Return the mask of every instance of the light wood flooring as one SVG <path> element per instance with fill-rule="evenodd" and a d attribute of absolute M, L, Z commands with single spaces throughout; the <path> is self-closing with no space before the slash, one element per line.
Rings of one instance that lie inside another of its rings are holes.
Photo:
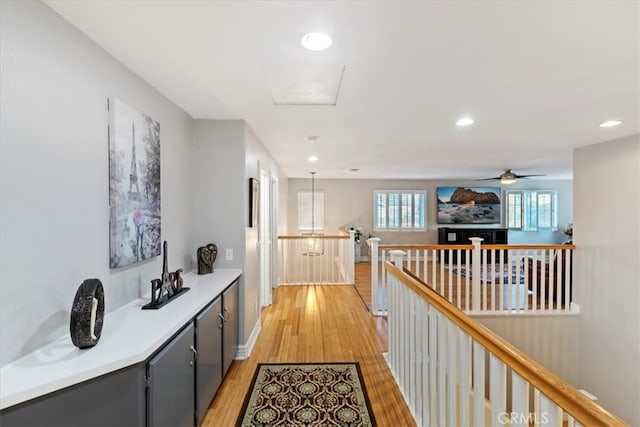
<path fill-rule="evenodd" d="M 386 349 L 386 322 L 384 318 L 370 316 L 354 286 L 280 286 L 273 293 L 273 305 L 262 311 L 262 330 L 249 359 L 242 361 L 234 361 L 203 422 L 202 426 L 234 426 L 258 363 L 283 362 L 327 362 L 356 361 L 360 363 L 364 381 L 378 427 L 416 426 L 382 354 Z"/>

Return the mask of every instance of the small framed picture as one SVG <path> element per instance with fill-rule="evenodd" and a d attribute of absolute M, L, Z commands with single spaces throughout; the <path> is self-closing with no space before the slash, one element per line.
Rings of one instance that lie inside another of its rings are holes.
<path fill-rule="evenodd" d="M 249 181 L 249 227 L 253 227 L 259 225 L 259 211 L 260 189 L 260 183 L 258 179 L 254 178 L 250 178 Z"/>

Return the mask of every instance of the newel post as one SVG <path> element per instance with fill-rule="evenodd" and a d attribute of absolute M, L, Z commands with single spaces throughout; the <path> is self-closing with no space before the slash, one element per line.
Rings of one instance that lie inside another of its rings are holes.
<path fill-rule="evenodd" d="M 355 285 L 355 230 L 351 229 L 346 231 L 348 231 L 350 237 L 348 246 L 347 251 L 347 255 L 346 264 L 345 268 L 348 273 L 348 283 L 354 285 Z"/>
<path fill-rule="evenodd" d="M 473 243 L 472 258 L 472 310 L 475 311 L 479 311 L 481 303 L 481 242 L 485 239 L 477 237 L 472 237 L 468 239 Z"/>
<path fill-rule="evenodd" d="M 374 315 L 377 314 L 379 309 L 378 304 L 379 268 L 379 255 L 378 250 L 379 242 L 382 240 L 378 237 L 368 238 L 367 242 L 369 246 L 370 257 L 371 271 L 371 311 Z"/>

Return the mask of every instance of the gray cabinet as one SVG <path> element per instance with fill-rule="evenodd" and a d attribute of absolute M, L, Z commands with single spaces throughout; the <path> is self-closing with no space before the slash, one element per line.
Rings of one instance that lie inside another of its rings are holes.
<path fill-rule="evenodd" d="M 147 367 L 148 388 L 147 393 L 147 426 L 169 426 L 174 427 L 194 425 L 194 402 L 195 398 L 194 375 L 196 356 L 194 344 L 194 325 L 191 321 L 185 328 L 168 343 L 148 362 Z"/>
<path fill-rule="evenodd" d="M 223 315 L 224 319 L 223 336 L 223 366 L 222 377 L 226 374 L 232 362 L 235 358 L 235 354 L 238 342 L 238 283 L 236 280 L 223 294 Z"/>
<path fill-rule="evenodd" d="M 238 279 L 217 295 L 169 340 L 156 349 L 149 359 L 124 368 L 21 403 L 0 411 L 0 426 L 7 426 L 153 426 L 192 426 L 200 424 L 235 356 L 238 333 Z M 101 352 L 99 344 L 92 352 Z"/>
<path fill-rule="evenodd" d="M 144 425 L 144 407 L 145 373 L 144 364 L 138 364 L 73 386 L 11 407 L 0 412 L 0 425 L 4 427 L 13 426 L 62 426 L 66 427 L 75 426 L 81 427 L 96 426 L 114 427 L 119 426 L 135 426 Z"/>
<path fill-rule="evenodd" d="M 218 297 L 196 317 L 196 341 L 198 356 L 196 371 L 197 409 L 196 410 L 197 425 L 201 422 L 214 396 L 222 381 L 223 374 L 222 361 L 222 330 L 223 326 L 222 303 L 222 298 Z"/>
<path fill-rule="evenodd" d="M 200 424 L 235 356 L 238 332 L 238 282 L 236 281 L 201 311 L 197 314 L 193 321 L 165 346 L 148 362 L 147 373 L 148 377 L 147 418 L 148 426 L 190 426 Z"/>

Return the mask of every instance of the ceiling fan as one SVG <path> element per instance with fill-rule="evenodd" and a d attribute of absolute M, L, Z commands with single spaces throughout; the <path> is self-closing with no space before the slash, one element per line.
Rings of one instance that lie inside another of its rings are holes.
<path fill-rule="evenodd" d="M 501 184 L 506 184 L 506 185 L 514 183 L 517 179 L 522 178 L 526 178 L 536 176 L 545 176 L 542 174 L 535 174 L 521 175 L 513 173 L 510 169 L 505 169 L 504 173 L 496 177 L 487 178 L 475 180 L 477 181 L 494 180 L 500 180 Z"/>

